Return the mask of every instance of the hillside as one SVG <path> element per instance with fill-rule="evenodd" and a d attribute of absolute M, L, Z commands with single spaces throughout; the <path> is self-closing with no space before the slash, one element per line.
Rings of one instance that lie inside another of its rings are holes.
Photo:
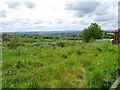
<path fill-rule="evenodd" d="M 101 41 L 103 40 L 91 42 L 87 44 L 78 39 L 79 40 L 71 40 L 61 36 L 59 36 L 59 39 L 55 38 L 44 38 L 40 36 L 33 37 L 11 36 L 10 40 L 8 41 L 4 41 L 2 44 L 3 55 L 2 68 L 2 80 L 3 88 L 110 88 L 113 83 L 114 83 L 116 75 L 117 59 L 117 45 L 113 45 L 108 41 L 107 40 Z"/>

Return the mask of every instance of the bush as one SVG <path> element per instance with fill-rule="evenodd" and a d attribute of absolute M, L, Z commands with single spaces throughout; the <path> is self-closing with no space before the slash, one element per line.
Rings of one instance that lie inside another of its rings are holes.
<path fill-rule="evenodd" d="M 103 31 L 102 31 L 100 26 L 99 25 L 95 23 L 91 23 L 91 25 L 87 28 L 84 29 L 81 34 L 82 40 L 85 42 L 89 42 L 91 40 L 97 39 L 101 39 L 102 37 Z"/>
<path fill-rule="evenodd" d="M 7 45 L 7 47 L 12 48 L 17 48 L 19 45 L 20 47 L 19 36 L 15 34 L 13 35 L 12 36 L 10 41 Z"/>
<path fill-rule="evenodd" d="M 20 46 L 25 46 L 24 43 L 20 43 L 12 41 L 6 45 L 8 46 L 6 47 L 14 49 L 19 47 Z"/>
<path fill-rule="evenodd" d="M 65 43 L 63 42 L 59 42 L 58 45 L 60 47 L 64 47 L 65 45 Z"/>
<path fill-rule="evenodd" d="M 44 36 L 43 39 L 52 39 L 52 37 L 50 36 Z"/>

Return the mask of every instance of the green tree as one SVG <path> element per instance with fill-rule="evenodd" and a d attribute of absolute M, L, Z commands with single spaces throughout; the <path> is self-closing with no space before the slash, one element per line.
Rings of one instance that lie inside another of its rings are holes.
<path fill-rule="evenodd" d="M 101 39 L 103 34 L 103 31 L 102 31 L 100 26 L 96 23 L 91 23 L 91 25 L 87 28 L 84 29 L 81 33 L 82 40 L 85 42 L 89 42 L 90 40 Z"/>

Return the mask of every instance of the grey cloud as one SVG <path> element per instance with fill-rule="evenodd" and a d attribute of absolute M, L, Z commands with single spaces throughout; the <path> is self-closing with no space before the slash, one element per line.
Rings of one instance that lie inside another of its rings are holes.
<path fill-rule="evenodd" d="M 35 7 L 34 3 L 30 2 L 24 2 L 25 6 L 30 9 L 33 9 Z"/>
<path fill-rule="evenodd" d="M 3 10 L 1 10 L 0 13 L 0 18 L 5 18 L 7 15 L 7 11 Z"/>
<path fill-rule="evenodd" d="M 107 2 L 108 3 L 105 2 L 103 3 L 101 3 L 99 8 L 98 6 L 98 9 L 93 13 L 97 16 L 96 17 L 94 20 L 97 22 L 112 22 L 110 21 L 114 22 L 112 21 L 117 21 L 117 18 L 114 14 L 110 13 L 111 9 L 114 9 L 115 6 L 113 6 L 117 3 L 113 3 Z"/>
<path fill-rule="evenodd" d="M 101 2 L 99 5 L 99 6 L 95 12 L 96 15 L 101 15 L 99 16 L 104 15 L 105 15 L 109 14 L 110 10 L 110 8 L 113 9 L 117 6 L 116 2 L 111 2 L 113 3 L 109 2 Z"/>
<path fill-rule="evenodd" d="M 76 20 L 72 21 L 72 24 L 84 25 L 88 25 L 89 23 L 89 21 L 84 19 L 78 19 L 80 20 Z"/>
<path fill-rule="evenodd" d="M 13 9 L 17 9 L 19 5 L 20 6 L 22 5 L 25 6 L 26 8 L 33 9 L 35 7 L 34 3 L 30 2 L 7 2 L 8 8 Z"/>
<path fill-rule="evenodd" d="M 113 22 L 117 22 L 117 17 L 113 16 L 114 15 L 106 14 L 108 15 L 103 15 L 99 16 L 101 15 L 95 16 L 97 17 L 93 20 L 96 22 L 105 22 L 109 23 Z"/>
<path fill-rule="evenodd" d="M 89 13 L 86 13 L 82 11 L 78 11 L 75 13 L 73 14 L 76 15 L 78 17 L 83 17 Z"/>
<path fill-rule="evenodd" d="M 0 25 L 5 26 L 12 26 L 14 23 L 11 21 L 0 21 Z"/>
<path fill-rule="evenodd" d="M 42 21 L 38 20 L 34 21 L 33 23 L 37 25 L 38 24 L 44 23 Z"/>
<path fill-rule="evenodd" d="M 22 19 L 18 18 L 14 18 L 12 19 L 8 21 L 9 20 L 0 21 L 0 25 L 7 27 L 10 26 L 14 26 L 12 27 L 19 26 L 31 26 L 31 20 L 29 19 Z"/>
<path fill-rule="evenodd" d="M 18 18 L 19 22 L 17 20 L 13 21 L 16 23 L 17 26 L 17 24 L 23 26 L 30 26 L 31 20 L 29 19 L 19 19 Z"/>
<path fill-rule="evenodd" d="M 103 10 L 98 10 L 98 12 L 97 10 L 95 14 L 100 16 L 103 15 L 107 14 L 108 13 L 105 9 L 104 13 Z"/>
<path fill-rule="evenodd" d="M 61 24 L 63 22 L 62 19 L 57 19 L 56 22 L 57 24 Z"/>
<path fill-rule="evenodd" d="M 7 2 L 8 8 L 15 9 L 22 3 L 19 2 Z"/>
<path fill-rule="evenodd" d="M 29 26 L 30 23 L 25 21 L 22 22 L 18 24 L 22 25 L 20 26 Z"/>
<path fill-rule="evenodd" d="M 112 15 L 111 17 L 107 15 L 100 15 L 102 16 L 97 16 L 95 19 L 96 22 L 101 22 L 106 21 L 112 19 Z"/>
<path fill-rule="evenodd" d="M 49 21 L 49 22 L 47 23 L 52 25 L 53 23 Z"/>
<path fill-rule="evenodd" d="M 101 2 L 71 2 L 73 3 L 66 4 L 66 9 L 69 10 L 75 11 L 76 15 L 76 16 L 80 17 L 93 12 L 96 10 L 100 3 Z"/>

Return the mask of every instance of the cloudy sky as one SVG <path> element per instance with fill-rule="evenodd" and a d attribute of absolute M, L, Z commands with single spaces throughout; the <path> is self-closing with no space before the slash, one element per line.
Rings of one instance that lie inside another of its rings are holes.
<path fill-rule="evenodd" d="M 88 2 L 84 0 L 0 0 L 0 32 L 4 32 L 9 31 L 7 32 L 13 31 L 11 32 L 18 31 L 35 31 L 62 30 L 82 30 L 87 27 L 92 23 L 95 22 L 99 24 L 103 30 L 116 30 L 118 27 L 118 1 L 120 0 L 92 0 Z"/>

